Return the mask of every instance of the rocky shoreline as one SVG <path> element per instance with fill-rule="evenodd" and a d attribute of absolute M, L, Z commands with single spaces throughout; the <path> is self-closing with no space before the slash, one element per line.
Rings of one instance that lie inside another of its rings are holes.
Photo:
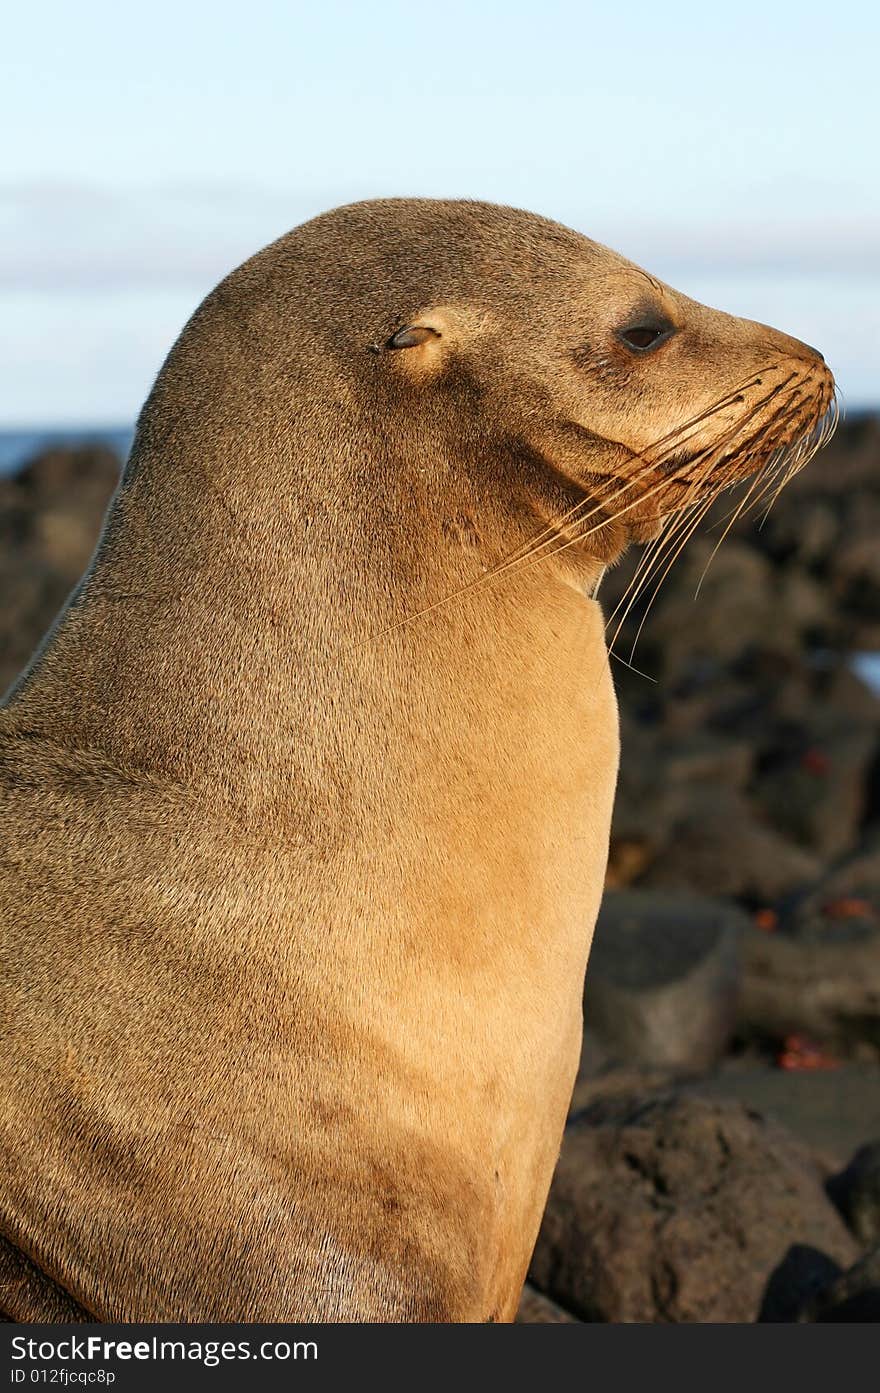
<path fill-rule="evenodd" d="M 832 444 L 783 493 L 764 522 L 738 520 L 714 556 L 719 531 L 701 530 L 668 576 L 631 651 L 647 605 L 643 596 L 614 642 L 624 749 L 605 896 L 587 978 L 584 1051 L 563 1148 L 519 1316 L 521 1322 L 880 1320 L 880 697 L 858 675 L 858 655 L 880 653 L 880 418 L 862 417 L 842 427 Z M 0 686 L 14 680 L 86 565 L 120 464 L 108 449 L 52 450 L 0 482 L 0 569 L 6 600 L 0 624 Z M 634 555 L 603 581 L 602 602 L 612 616 L 639 561 Z"/>

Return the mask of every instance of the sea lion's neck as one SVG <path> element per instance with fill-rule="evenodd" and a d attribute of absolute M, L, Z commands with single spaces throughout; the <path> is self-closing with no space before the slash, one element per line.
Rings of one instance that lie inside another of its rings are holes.
<path fill-rule="evenodd" d="M 10 714 L 31 731 L 40 728 L 63 744 L 104 753 L 114 765 L 179 782 L 213 783 L 251 799 L 275 798 L 299 776 L 319 781 L 324 758 L 337 766 L 344 746 L 349 767 L 370 780 L 386 732 L 440 725 L 464 709 L 478 730 L 501 700 L 518 704 L 534 673 L 552 687 L 565 664 L 581 665 L 588 604 L 580 594 L 539 564 L 519 575 L 484 580 L 487 521 L 476 500 L 464 496 L 442 506 L 428 492 L 390 495 L 378 505 L 372 497 L 311 495 L 303 482 L 296 497 L 251 505 L 248 489 L 201 484 L 199 497 L 188 495 L 185 480 L 158 479 L 148 462 L 128 479 L 114 502 L 91 570 L 35 665 L 13 695 Z M 517 541 L 515 531 L 492 539 L 492 559 Z M 600 638 L 592 637 L 590 668 L 605 660 Z"/>

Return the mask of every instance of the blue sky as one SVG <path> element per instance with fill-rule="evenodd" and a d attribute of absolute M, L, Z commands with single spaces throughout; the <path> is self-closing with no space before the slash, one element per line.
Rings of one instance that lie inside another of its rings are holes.
<path fill-rule="evenodd" d="M 304 4 L 265 0 L 128 4 L 50 0 L 38 7 L 16 6 L 4 16 L 0 88 L 0 298 L 0 426 L 118 422 L 131 420 L 184 319 L 217 278 L 262 244 L 314 212 L 351 199 L 393 193 L 482 197 L 533 208 L 607 242 L 695 297 L 782 327 L 822 347 L 850 403 L 880 402 L 880 188 L 875 169 L 880 123 L 876 58 L 880 45 L 879 7 L 847 0 L 836 3 L 641 4 L 448 0 L 442 7 L 388 0 Z"/>

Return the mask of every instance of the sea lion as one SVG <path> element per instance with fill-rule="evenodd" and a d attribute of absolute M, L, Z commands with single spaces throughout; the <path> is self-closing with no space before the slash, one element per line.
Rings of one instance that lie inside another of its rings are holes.
<path fill-rule="evenodd" d="M 606 563 L 747 474 L 780 481 L 816 445 L 833 411 L 833 379 L 816 351 L 774 330 L 702 307 L 579 234 L 528 213 L 474 202 L 393 200 L 343 207 L 292 231 L 223 280 L 184 327 L 142 411 L 129 461 L 87 576 L 0 713 L 3 948 L 1 1209 L 7 1314 L 18 1320 L 489 1321 L 513 1318 L 552 1175 L 579 1054 L 583 973 L 603 882 L 618 756 L 617 714 L 595 586 Z"/>

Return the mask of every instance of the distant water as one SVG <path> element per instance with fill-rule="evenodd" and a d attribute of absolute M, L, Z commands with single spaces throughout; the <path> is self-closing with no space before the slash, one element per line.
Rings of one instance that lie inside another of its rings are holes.
<path fill-rule="evenodd" d="M 850 666 L 857 676 L 876 694 L 880 696 L 880 653 L 874 652 L 859 652 L 851 655 Z"/>
<path fill-rule="evenodd" d="M 98 444 L 110 447 L 124 460 L 128 453 L 133 437 L 133 430 L 129 427 L 98 427 L 89 429 L 82 428 L 23 431 L 0 430 L 0 475 L 12 473 L 28 460 L 49 449 L 59 447 L 66 448 Z"/>

